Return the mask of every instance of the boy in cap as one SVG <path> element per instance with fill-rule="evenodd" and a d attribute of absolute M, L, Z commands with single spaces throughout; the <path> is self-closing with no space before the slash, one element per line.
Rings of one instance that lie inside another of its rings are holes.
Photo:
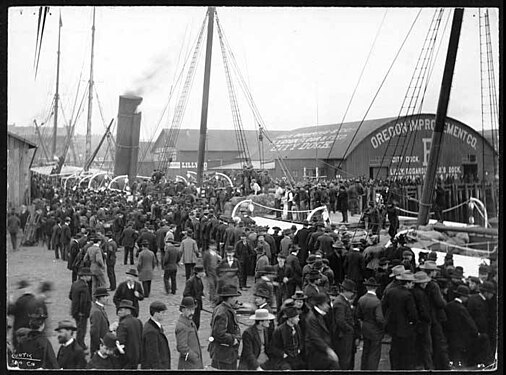
<path fill-rule="evenodd" d="M 61 369 L 84 369 L 86 366 L 85 354 L 83 349 L 76 341 L 73 336 L 78 327 L 70 320 L 64 320 L 59 322 L 55 331 L 58 332 L 58 341 L 61 345 L 57 355 L 57 361 Z"/>
<path fill-rule="evenodd" d="M 150 319 L 148 319 L 144 325 L 142 332 L 141 363 L 141 369 L 171 369 L 171 359 L 168 339 L 164 333 L 163 324 L 166 316 L 167 306 L 163 303 L 155 300 L 150 306 Z"/>
<path fill-rule="evenodd" d="M 115 334 L 108 331 L 100 341 L 99 350 L 93 355 L 87 365 L 86 369 L 118 369 L 120 368 L 116 354 L 118 342 Z"/>
<path fill-rule="evenodd" d="M 180 307 L 180 315 L 175 327 L 176 341 L 177 345 L 176 347 L 179 354 L 178 369 L 182 370 L 199 369 L 203 369 L 202 353 L 196 326 L 192 318 L 196 307 L 194 298 L 188 296 L 183 298 Z"/>

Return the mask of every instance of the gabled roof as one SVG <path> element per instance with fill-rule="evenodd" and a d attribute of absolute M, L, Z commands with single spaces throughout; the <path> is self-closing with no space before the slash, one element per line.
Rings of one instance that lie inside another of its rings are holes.
<path fill-rule="evenodd" d="M 332 159 L 341 159 L 352 152 L 358 145 L 362 141 L 375 130 L 387 123 L 396 119 L 394 116 L 387 118 L 366 120 L 360 125 L 360 121 L 349 122 L 341 124 L 316 125 L 305 127 L 283 132 L 275 136 L 271 137 L 272 143 L 265 143 L 264 160 L 271 160 L 280 156 L 284 158 L 295 159 Z"/>
<path fill-rule="evenodd" d="M 29 145 L 29 148 L 37 148 L 38 146 L 34 143 L 16 134 L 9 131 L 7 131 L 8 136 L 12 137 L 20 141 L 21 142 Z"/>

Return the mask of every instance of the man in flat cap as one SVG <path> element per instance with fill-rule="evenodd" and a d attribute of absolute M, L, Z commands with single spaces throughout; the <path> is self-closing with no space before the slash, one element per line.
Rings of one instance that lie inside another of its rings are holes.
<path fill-rule="evenodd" d="M 169 343 L 164 331 L 163 324 L 167 315 L 167 306 L 158 300 L 150 304 L 150 317 L 145 323 L 142 331 L 141 366 L 142 369 L 171 369 L 170 363 L 171 361 Z"/>
<path fill-rule="evenodd" d="M 57 361 L 61 369 L 84 369 L 86 366 L 85 354 L 83 349 L 74 338 L 74 333 L 77 329 L 76 325 L 71 320 L 64 320 L 59 322 L 55 331 L 58 332 L 58 341 L 61 345 L 57 355 Z"/>
<path fill-rule="evenodd" d="M 107 332 L 100 340 L 99 350 L 93 355 L 87 365 L 86 369 L 107 369 L 111 370 L 120 368 L 117 355 L 116 356 L 118 342 L 115 334 L 111 332 Z"/>

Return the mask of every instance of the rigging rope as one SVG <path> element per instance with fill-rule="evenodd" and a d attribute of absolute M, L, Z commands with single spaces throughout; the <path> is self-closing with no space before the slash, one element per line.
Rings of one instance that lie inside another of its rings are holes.
<path fill-rule="evenodd" d="M 388 76 L 394 64 L 399 56 L 402 49 L 412 31 L 417 20 L 421 13 L 422 9 L 420 9 L 417 14 L 409 30 L 400 47 L 389 68 L 379 87 L 372 100 L 361 121 L 357 130 L 353 136 L 347 148 L 346 149 L 342 159 L 341 159 L 339 163 L 338 168 L 340 168 L 342 164 L 342 161 L 346 159 L 347 154 L 351 146 L 367 115 L 376 99 Z"/>
<path fill-rule="evenodd" d="M 328 153 L 327 159 L 329 159 L 334 146 L 344 122 L 359 85 L 362 79 L 364 72 L 376 43 L 378 37 L 383 26 L 388 10 L 386 9 L 379 27 L 377 31 L 372 44 L 365 62 L 363 66 L 356 85 L 351 96 L 344 114 L 343 115 L 342 119 L 333 141 Z"/>

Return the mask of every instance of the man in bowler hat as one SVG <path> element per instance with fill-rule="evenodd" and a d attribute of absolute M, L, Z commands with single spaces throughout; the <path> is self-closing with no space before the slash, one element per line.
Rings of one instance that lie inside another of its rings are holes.
<path fill-rule="evenodd" d="M 132 301 L 136 311 L 133 312 L 134 317 L 138 317 L 139 305 L 139 301 L 144 300 L 144 292 L 141 284 L 134 279 L 137 277 L 137 271 L 135 268 L 131 268 L 130 270 L 126 272 L 126 281 L 119 284 L 113 299 L 114 304 L 118 307 L 121 301 L 125 299 Z"/>

